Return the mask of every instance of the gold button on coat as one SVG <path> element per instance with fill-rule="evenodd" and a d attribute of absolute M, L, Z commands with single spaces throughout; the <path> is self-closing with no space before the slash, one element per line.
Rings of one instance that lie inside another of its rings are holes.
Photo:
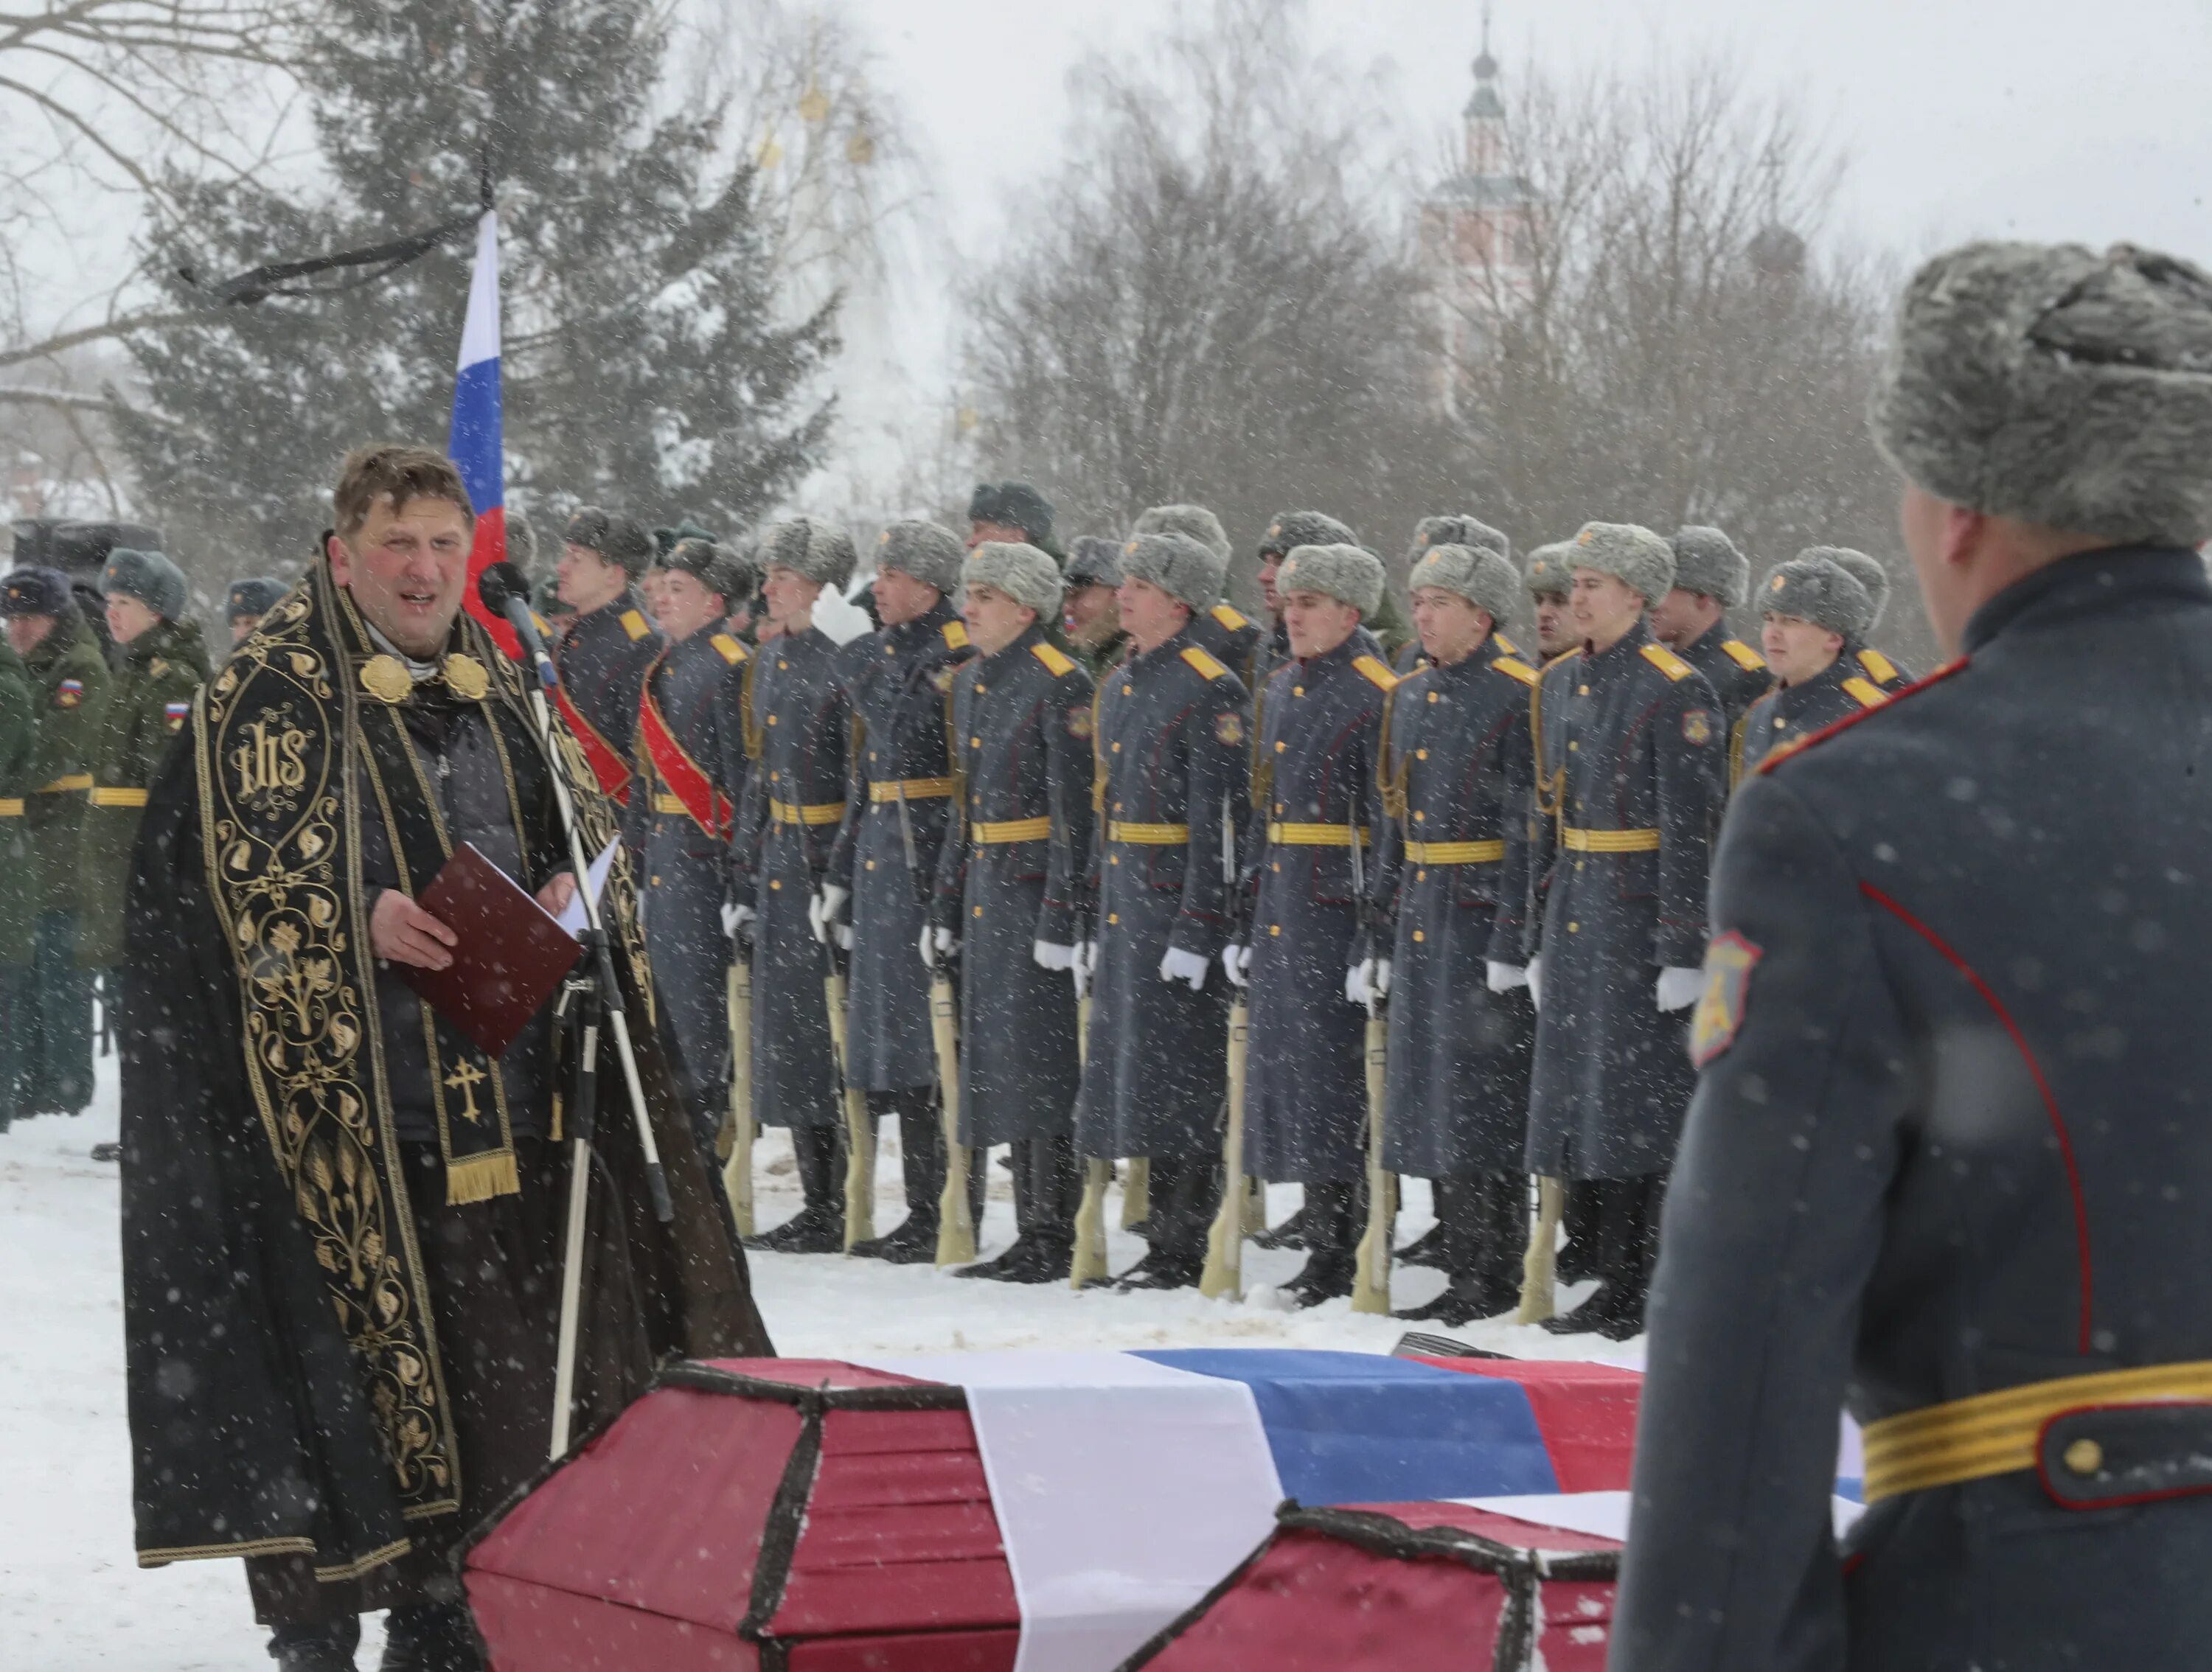
<path fill-rule="evenodd" d="M 2063 1453 L 2064 1464 L 2073 1473 L 2085 1476 L 2093 1475 L 2100 1468 L 2103 1460 L 2101 1445 L 2093 1438 L 2084 1438 L 2071 1442 Z"/>

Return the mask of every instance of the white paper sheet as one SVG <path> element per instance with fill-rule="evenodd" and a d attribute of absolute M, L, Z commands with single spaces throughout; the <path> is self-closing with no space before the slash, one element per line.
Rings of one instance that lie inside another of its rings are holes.
<path fill-rule="evenodd" d="M 621 846 L 621 839 L 617 836 L 590 863 L 586 884 L 592 902 L 595 904 L 599 899 L 616 854 Z M 568 903 L 555 919 L 561 927 L 575 936 L 580 936 L 586 926 L 584 901 L 581 892 L 572 896 Z"/>

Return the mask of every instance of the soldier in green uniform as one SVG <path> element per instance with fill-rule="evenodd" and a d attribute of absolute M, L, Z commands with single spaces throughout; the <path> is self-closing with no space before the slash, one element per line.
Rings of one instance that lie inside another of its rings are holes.
<path fill-rule="evenodd" d="M 287 589 L 283 582 L 271 576 L 255 576 L 235 581 L 228 587 L 225 614 L 232 647 L 242 642 L 258 625 L 261 617 L 283 596 Z"/>
<path fill-rule="evenodd" d="M 31 680 L 38 733 L 20 796 L 27 881 L 34 916 L 30 960 L 7 971 L 5 1030 L 13 1055 L 9 1100 L 19 1117 L 44 1113 L 75 1114 L 88 1105 L 93 1096 L 93 976 L 75 958 L 78 918 L 78 846 L 91 779 L 89 765 L 110 680 L 96 641 L 60 571 L 36 567 L 11 571 L 0 591 L 0 617 Z"/>
<path fill-rule="evenodd" d="M 33 956 L 36 903 L 31 876 L 28 836 L 22 813 L 24 788 L 37 733 L 36 710 L 30 678 L 11 643 L 0 638 L 0 1133 L 5 1133 L 17 1110 L 15 1097 L 21 1055 L 12 977 L 18 970 L 27 970 Z"/>
<path fill-rule="evenodd" d="M 1120 581 L 1119 541 L 1101 535 L 1076 538 L 1064 574 L 1065 590 L 1060 613 L 1061 625 L 1072 652 L 1095 679 L 1126 655 L 1129 639 L 1121 627 L 1116 594 Z"/>

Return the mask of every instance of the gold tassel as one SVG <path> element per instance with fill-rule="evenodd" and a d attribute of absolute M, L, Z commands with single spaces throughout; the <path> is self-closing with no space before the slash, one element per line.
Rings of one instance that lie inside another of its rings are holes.
<path fill-rule="evenodd" d="M 495 1196 L 520 1194 L 517 1159 L 513 1151 L 501 1151 L 448 1163 L 447 1200 L 449 1205 L 465 1205 L 487 1201 Z"/>
<path fill-rule="evenodd" d="M 556 1090 L 552 1095 L 550 1141 L 555 1144 L 562 1143 L 564 1136 L 563 1113 L 563 1100 L 562 1093 Z"/>

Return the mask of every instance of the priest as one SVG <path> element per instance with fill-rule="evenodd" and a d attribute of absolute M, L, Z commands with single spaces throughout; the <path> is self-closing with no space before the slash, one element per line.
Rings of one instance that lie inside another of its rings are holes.
<path fill-rule="evenodd" d="M 353 1667 L 361 1613 L 388 1608 L 385 1672 L 471 1672 L 482 1663 L 453 1568 L 463 1536 L 543 1466 L 551 1428 L 571 1148 L 562 1124 L 576 1065 L 546 1006 L 495 1059 L 413 993 L 402 970 L 450 964 L 459 937 L 415 899 L 465 842 L 556 912 L 574 891 L 548 757 L 532 725 L 520 671 L 463 611 L 473 513 L 452 464 L 422 448 L 379 446 L 349 457 L 334 495 L 335 526 L 302 586 L 269 615 L 204 690 L 151 792 L 127 893 L 122 1088 L 125 1277 L 137 1541 L 141 1566 L 239 1556 L 280 1669 L 322 1672 Z M 638 1394 L 659 1358 L 768 1353 L 726 1211 L 653 1037 L 630 876 L 617 862 L 602 899 L 675 1218 L 656 1219 L 620 1067 L 602 1038 L 597 1148 L 583 1263 L 574 1432 L 586 1433 Z M 562 734 L 586 842 L 595 853 L 614 833 L 617 815 Z"/>

